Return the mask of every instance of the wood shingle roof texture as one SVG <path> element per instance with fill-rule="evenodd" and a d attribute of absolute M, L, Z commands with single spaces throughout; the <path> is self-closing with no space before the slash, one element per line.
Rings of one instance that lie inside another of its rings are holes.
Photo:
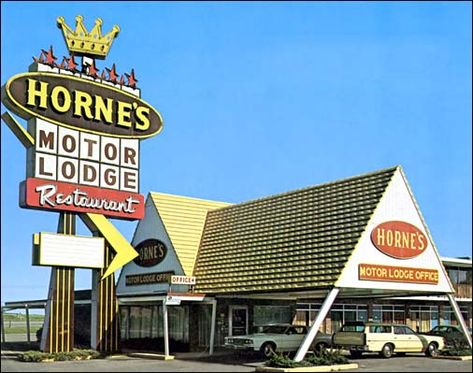
<path fill-rule="evenodd" d="M 303 290 L 333 286 L 350 256 L 397 168 L 395 167 L 371 173 L 222 208 L 208 212 L 193 275 L 197 277 L 196 291 L 209 294 L 240 293 L 258 293 L 272 291 Z"/>

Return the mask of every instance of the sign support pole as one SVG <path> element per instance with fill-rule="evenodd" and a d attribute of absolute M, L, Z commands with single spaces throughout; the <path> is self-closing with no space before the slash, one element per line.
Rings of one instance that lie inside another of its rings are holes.
<path fill-rule="evenodd" d="M 25 305 L 26 324 L 27 342 L 30 343 L 31 343 L 30 330 L 30 326 L 29 309 L 28 304 Z"/>
<path fill-rule="evenodd" d="M 164 337 L 164 351 L 166 356 L 169 356 L 170 353 L 169 348 L 169 337 L 168 318 L 168 312 L 166 302 L 166 298 L 164 298 L 163 301 L 163 317 Z"/>
<path fill-rule="evenodd" d="M 119 343 L 120 339 L 119 330 L 118 300 L 116 295 L 115 276 L 113 273 L 105 278 L 103 276 L 110 263 L 112 262 L 114 256 L 109 244 L 106 241 L 104 256 L 104 268 L 99 270 L 92 270 L 92 290 L 91 299 L 92 303 L 91 314 L 91 347 L 96 350 L 102 352 L 115 352 L 119 350 Z M 99 232 L 94 232 L 94 236 L 99 236 Z"/>
<path fill-rule="evenodd" d="M 465 322 L 457 303 L 454 298 L 454 294 L 448 293 L 447 296 L 454 312 L 458 322 L 459 322 L 462 330 L 467 340 L 470 347 L 471 349 L 472 347 L 472 339 Z"/>
<path fill-rule="evenodd" d="M 2 339 L 2 343 L 5 343 L 6 341 L 5 335 L 4 318 L 4 307 L 1 307 L 1 329 Z"/>
<path fill-rule="evenodd" d="M 51 272 L 48 299 L 46 307 L 45 318 L 40 349 L 45 352 L 68 352 L 73 350 L 74 342 L 74 268 L 64 267 L 52 267 Z M 76 223 L 75 214 L 66 212 L 60 214 L 58 226 L 58 233 L 73 235 L 75 234 Z"/>
<path fill-rule="evenodd" d="M 212 306 L 211 325 L 210 335 L 209 348 L 209 355 L 212 355 L 214 352 L 215 329 L 216 319 L 216 309 L 217 303 L 216 299 L 212 299 Z"/>

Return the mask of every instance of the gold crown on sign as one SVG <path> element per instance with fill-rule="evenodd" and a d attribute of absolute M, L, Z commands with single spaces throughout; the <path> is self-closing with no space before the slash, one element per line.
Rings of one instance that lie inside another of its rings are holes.
<path fill-rule="evenodd" d="M 76 29 L 74 32 L 65 22 L 64 17 L 57 17 L 57 26 L 62 30 L 65 41 L 69 51 L 78 55 L 84 55 L 94 57 L 100 59 L 104 59 L 108 53 L 114 39 L 118 34 L 120 30 L 119 25 L 114 25 L 111 31 L 107 35 L 102 35 L 101 27 L 103 22 L 101 18 L 96 19 L 95 24 L 90 33 L 87 30 L 84 25 L 82 16 L 79 15 L 75 17 L 76 23 Z"/>

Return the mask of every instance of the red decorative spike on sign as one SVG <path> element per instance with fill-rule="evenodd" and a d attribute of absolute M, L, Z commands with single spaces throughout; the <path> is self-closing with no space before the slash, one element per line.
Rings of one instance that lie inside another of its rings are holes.
<path fill-rule="evenodd" d="M 121 75 L 119 82 L 120 85 L 124 85 L 125 81 L 125 79 L 123 75 Z"/>
<path fill-rule="evenodd" d="M 54 56 L 52 47 L 51 45 L 49 51 L 42 50 L 42 51 L 45 56 L 46 60 L 46 64 L 47 64 L 53 67 L 56 66 L 55 60 L 58 58 Z"/>
<path fill-rule="evenodd" d="M 93 60 L 91 65 L 89 66 L 88 71 L 88 75 L 94 77 L 94 78 L 98 78 L 98 70 L 95 65 L 95 60 Z M 102 78 L 104 78 L 104 70 L 102 73 Z"/>
<path fill-rule="evenodd" d="M 63 59 L 60 65 L 59 66 L 61 69 L 65 69 L 66 68 L 66 64 L 67 58 L 65 57 L 63 57 Z"/>
<path fill-rule="evenodd" d="M 74 54 L 71 54 L 71 56 L 68 60 L 67 58 L 67 68 L 68 70 L 76 72 L 77 70 L 78 72 L 77 67 L 78 66 L 74 59 Z"/>
<path fill-rule="evenodd" d="M 108 72 L 109 76 L 108 80 L 111 82 L 116 83 L 117 81 L 118 76 L 116 71 L 116 67 L 115 64 L 113 64 L 111 69 L 107 68 L 106 69 Z"/>
<path fill-rule="evenodd" d="M 125 74 L 128 80 L 128 84 L 127 85 L 132 88 L 136 88 L 136 84 L 138 81 L 135 76 L 134 69 L 132 69 L 130 74 L 126 73 Z"/>

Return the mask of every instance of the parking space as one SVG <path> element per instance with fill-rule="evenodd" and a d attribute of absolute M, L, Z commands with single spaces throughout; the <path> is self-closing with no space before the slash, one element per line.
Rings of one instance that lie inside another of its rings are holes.
<path fill-rule="evenodd" d="M 164 372 L 185 372 L 189 371 L 200 372 L 253 372 L 257 366 L 264 364 L 264 360 L 258 354 L 237 354 L 219 351 L 211 357 L 204 353 L 187 353 L 177 354 L 175 360 L 171 361 L 132 358 L 124 356 L 96 360 L 46 363 L 22 363 L 13 358 L 2 358 L 1 372 L 30 372 L 43 371 L 58 372 L 62 371 L 66 372 L 87 371 L 92 372 L 115 371 L 128 371 L 137 372 L 141 371 Z M 405 356 L 395 356 L 389 359 L 380 358 L 377 354 L 365 354 L 361 358 L 349 360 L 358 364 L 359 368 L 349 372 L 472 372 L 471 361 L 457 361 L 428 358 L 420 354 L 413 354 Z"/>

